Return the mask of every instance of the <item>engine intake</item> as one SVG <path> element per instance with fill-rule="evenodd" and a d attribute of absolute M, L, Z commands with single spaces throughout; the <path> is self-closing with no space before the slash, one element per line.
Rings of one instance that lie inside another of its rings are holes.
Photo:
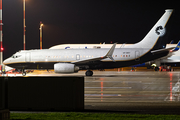
<path fill-rule="evenodd" d="M 54 69 L 55 73 L 74 73 L 79 71 L 79 67 L 74 65 L 75 64 L 67 63 L 58 63 L 54 64 Z"/>

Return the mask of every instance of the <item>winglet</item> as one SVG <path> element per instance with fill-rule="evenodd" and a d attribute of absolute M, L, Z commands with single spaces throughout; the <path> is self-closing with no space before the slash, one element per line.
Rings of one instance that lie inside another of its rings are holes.
<path fill-rule="evenodd" d="M 104 57 L 105 58 L 110 58 L 114 63 L 115 61 L 112 56 L 117 43 L 114 43 L 113 45 L 108 52 Z"/>
<path fill-rule="evenodd" d="M 177 51 L 179 50 L 180 46 L 180 40 L 177 45 L 172 51 L 172 52 Z"/>
<path fill-rule="evenodd" d="M 114 63 L 115 61 L 112 56 L 117 43 L 114 43 L 112 47 L 110 49 L 105 56 L 94 58 L 77 61 L 73 62 L 70 63 L 77 64 L 86 63 L 92 61 L 99 61 L 106 58 L 110 58 Z"/>

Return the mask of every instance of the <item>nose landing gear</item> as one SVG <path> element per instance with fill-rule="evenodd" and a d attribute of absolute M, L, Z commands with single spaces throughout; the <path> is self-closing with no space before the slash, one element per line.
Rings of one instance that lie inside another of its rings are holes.
<path fill-rule="evenodd" d="M 22 75 L 25 76 L 26 76 L 26 73 L 24 69 L 22 71 Z"/>
<path fill-rule="evenodd" d="M 22 72 L 22 75 L 25 76 L 26 76 L 26 72 Z"/>

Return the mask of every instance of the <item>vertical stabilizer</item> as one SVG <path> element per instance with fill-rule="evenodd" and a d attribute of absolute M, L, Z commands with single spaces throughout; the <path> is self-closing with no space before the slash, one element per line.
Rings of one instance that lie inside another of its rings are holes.
<path fill-rule="evenodd" d="M 174 9 L 167 9 L 163 15 L 153 27 L 145 37 L 139 42 L 131 46 L 127 46 L 127 47 L 138 48 L 148 48 L 153 49 L 154 47 L 157 43 L 158 41 L 158 44 L 162 44 L 161 40 L 162 41 L 163 41 L 165 36 L 167 33 L 168 32 L 166 28 L 168 21 L 172 14 L 173 10 Z M 159 47 L 158 49 L 160 49 Z"/>

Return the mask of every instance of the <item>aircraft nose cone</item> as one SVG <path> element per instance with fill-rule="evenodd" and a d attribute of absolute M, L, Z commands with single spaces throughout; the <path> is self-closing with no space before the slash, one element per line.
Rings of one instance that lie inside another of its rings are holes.
<path fill-rule="evenodd" d="M 5 66 L 6 63 L 4 59 L 3 63 Z"/>
<path fill-rule="evenodd" d="M 4 66 L 5 65 L 9 62 L 8 61 L 7 59 L 3 61 Z"/>

